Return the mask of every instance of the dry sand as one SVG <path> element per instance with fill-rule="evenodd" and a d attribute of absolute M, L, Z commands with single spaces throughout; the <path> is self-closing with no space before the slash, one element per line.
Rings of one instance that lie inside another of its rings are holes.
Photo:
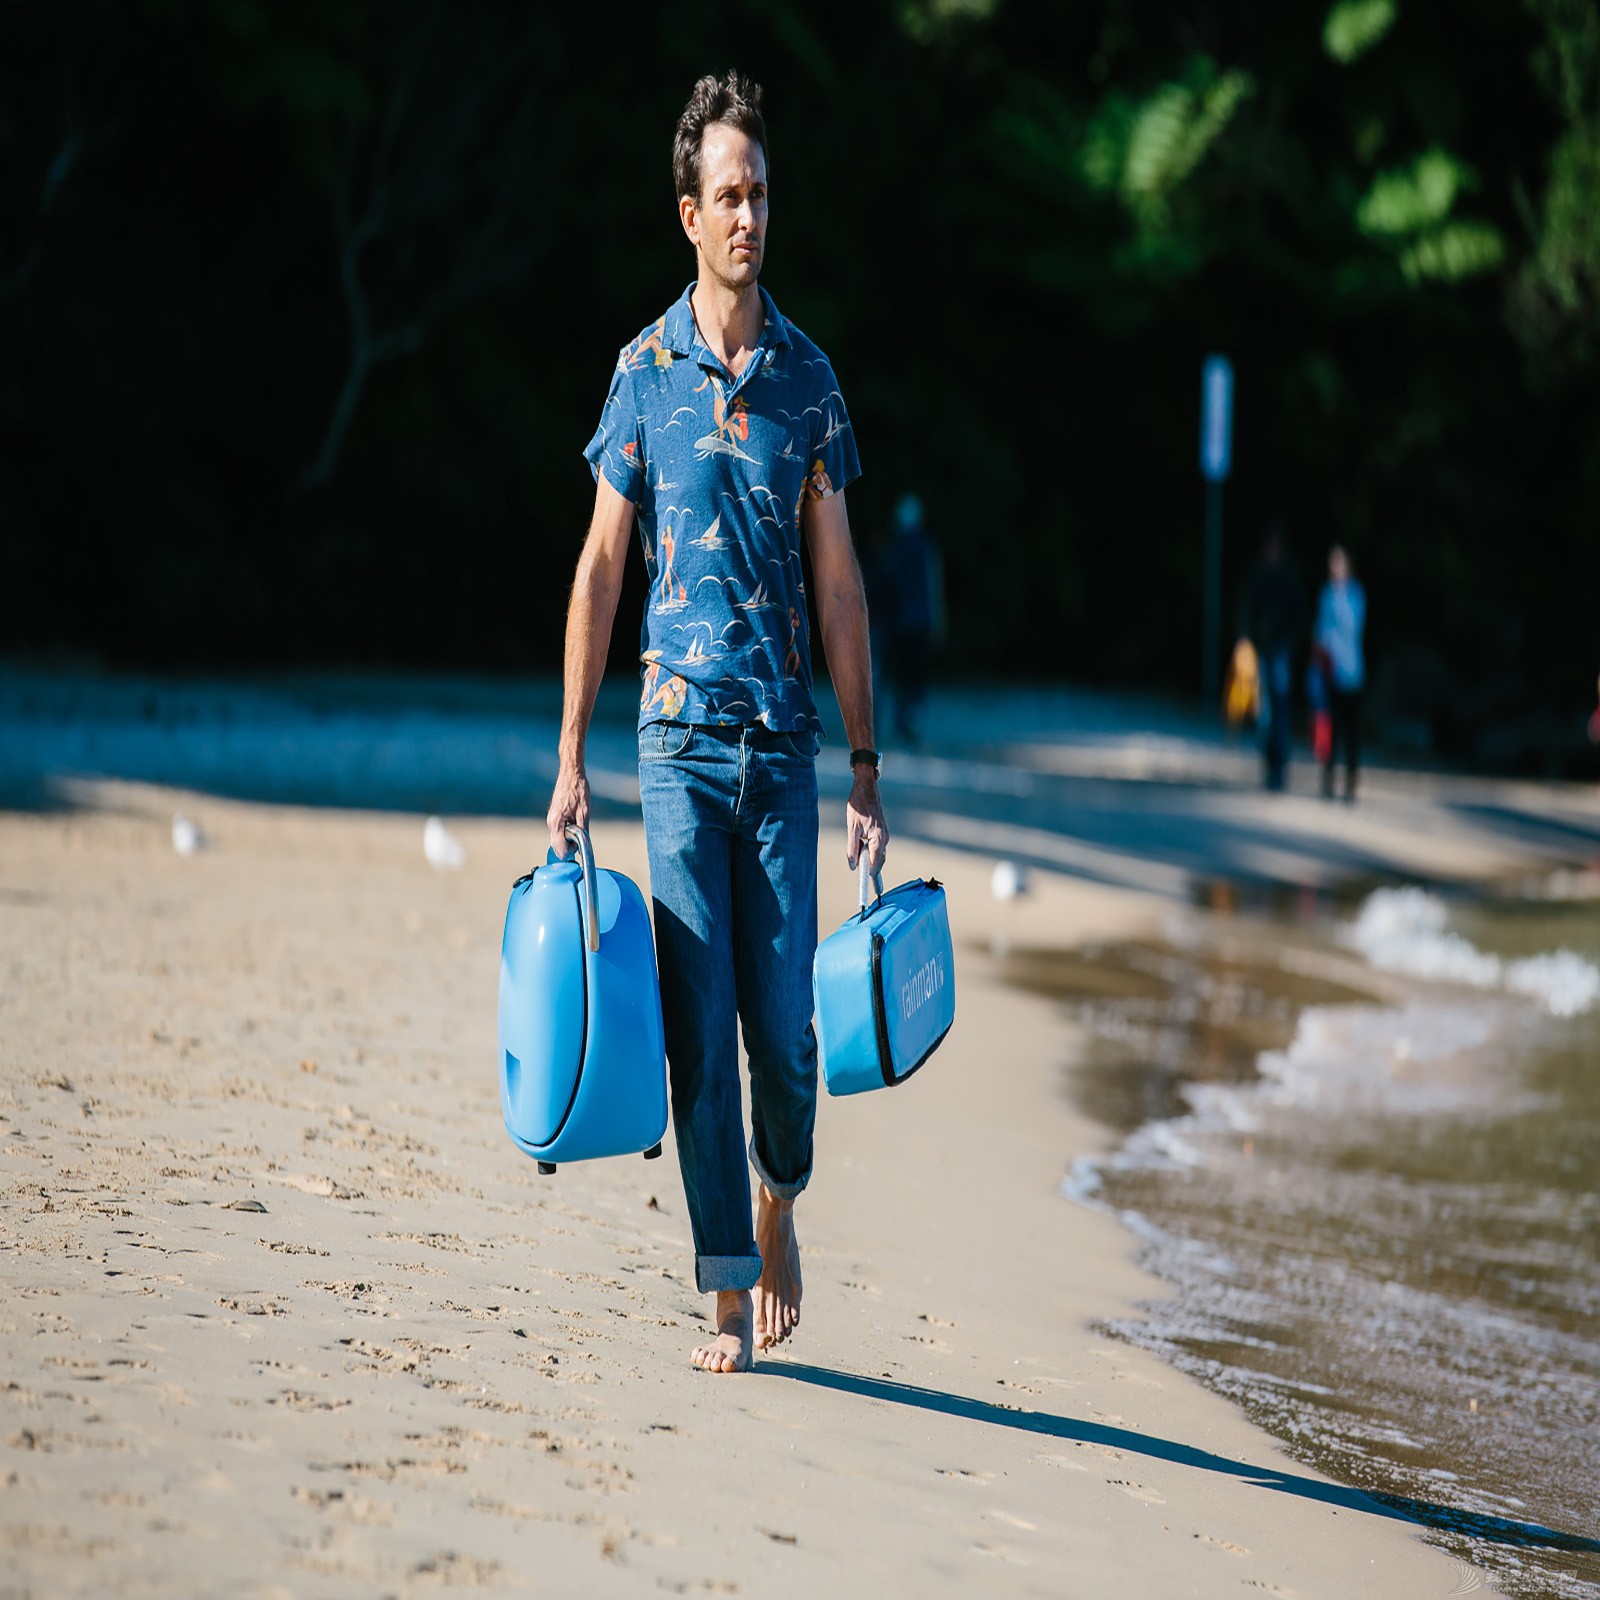
<path fill-rule="evenodd" d="M 438 875 L 422 864 L 420 818 L 271 808 L 101 783 L 58 813 L 0 815 L 0 1481 L 0 1595 L 396 1595 L 503 1589 L 576 1596 L 648 1593 L 1429 1596 L 1461 1591 L 1462 1571 L 1374 1505 L 1299 1468 L 1222 1401 L 1092 1327 L 1160 1288 L 1131 1267 L 1128 1236 L 1056 1194 L 1071 1158 L 1105 1143 L 1062 1091 L 1074 1040 L 1056 1009 L 998 986 L 982 943 L 997 936 L 1058 944 L 1149 931 L 1161 902 L 1045 876 L 1029 901 L 997 905 L 981 862 L 939 847 L 904 846 L 895 867 L 945 878 L 960 936 L 958 1025 L 934 1061 L 904 1090 L 821 1104 L 816 1178 L 798 1213 L 808 1294 L 798 1337 L 747 1375 L 712 1378 L 687 1365 L 711 1302 L 698 1295 L 675 1157 L 578 1165 L 542 1179 L 502 1132 L 494 1063 L 498 939 L 510 882 L 542 847 L 534 824 L 461 823 L 467 869 Z M 852 887 L 832 817 L 823 835 L 825 929 L 846 913 Z M 600 859 L 647 881 L 637 826 L 598 828 Z M 169 820 L 179 804 L 207 829 L 211 846 L 189 860 L 173 854 Z"/>

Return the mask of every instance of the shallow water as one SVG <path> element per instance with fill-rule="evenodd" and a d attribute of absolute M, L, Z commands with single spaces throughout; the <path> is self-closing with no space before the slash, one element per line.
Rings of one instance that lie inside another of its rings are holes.
<path fill-rule="evenodd" d="M 1384 891 L 1349 911 L 1302 902 L 1276 913 L 1185 919 L 1169 941 L 1079 953 L 1011 952 L 1004 960 L 1011 981 L 1061 998 L 1094 1040 L 1072 1090 L 1086 1109 L 1125 1137 L 1113 1155 L 1077 1165 L 1063 1186 L 1075 1199 L 1119 1213 L 1141 1240 L 1141 1260 L 1174 1290 L 1113 1329 L 1237 1400 L 1307 1463 L 1384 1498 L 1510 1595 L 1600 1597 L 1600 902 L 1491 900 L 1449 905 L 1418 891 Z"/>

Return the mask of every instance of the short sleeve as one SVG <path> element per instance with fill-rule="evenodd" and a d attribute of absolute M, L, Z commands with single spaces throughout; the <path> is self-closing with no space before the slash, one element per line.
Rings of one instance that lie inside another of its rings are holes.
<path fill-rule="evenodd" d="M 584 454 L 597 480 L 601 473 L 627 499 L 637 506 L 641 496 L 644 470 L 642 425 L 633 389 L 632 375 L 624 362 L 619 360 L 597 429 L 585 449 Z"/>
<path fill-rule="evenodd" d="M 825 393 L 819 404 L 813 425 L 807 486 L 813 498 L 826 498 L 839 491 L 860 476 L 861 471 L 853 428 L 842 396 L 829 367 L 824 385 Z"/>

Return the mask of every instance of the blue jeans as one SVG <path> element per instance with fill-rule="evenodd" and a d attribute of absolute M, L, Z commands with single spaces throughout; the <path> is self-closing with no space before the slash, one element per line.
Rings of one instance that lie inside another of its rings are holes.
<path fill-rule="evenodd" d="M 810 1179 L 817 1076 L 811 977 L 817 938 L 816 880 L 818 812 L 814 734 L 774 734 L 761 727 L 651 723 L 640 730 L 640 791 L 648 851 L 674 1125 L 695 1247 L 697 1287 L 703 1292 L 749 1289 L 762 1269 L 753 1234 L 737 1047 L 741 1020 L 750 1072 L 752 1123 L 748 1160 L 770 1191 L 782 1199 L 797 1196 Z"/>

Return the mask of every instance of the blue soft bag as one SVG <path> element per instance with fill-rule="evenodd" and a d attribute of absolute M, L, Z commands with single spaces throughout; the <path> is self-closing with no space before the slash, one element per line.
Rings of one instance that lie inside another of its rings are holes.
<path fill-rule="evenodd" d="M 832 1096 L 851 1094 L 899 1084 L 921 1067 L 949 1032 L 954 1020 L 955 994 L 951 938 L 944 890 L 936 880 L 912 880 L 885 893 L 875 876 L 876 900 L 869 904 L 867 864 L 863 856 L 859 890 L 860 910 L 817 947 L 813 976 L 816 1037 L 825 1086 Z"/>
<path fill-rule="evenodd" d="M 557 1163 L 642 1152 L 647 1158 L 659 1156 L 669 1114 L 660 991 L 651 926 L 642 892 L 627 876 L 595 865 L 587 832 L 568 827 L 576 858 L 550 860 L 513 884 L 506 916 L 499 984 L 499 1042 L 502 1108 L 506 1130 L 519 1149 L 538 1160 L 540 1172 L 554 1172 Z"/>

